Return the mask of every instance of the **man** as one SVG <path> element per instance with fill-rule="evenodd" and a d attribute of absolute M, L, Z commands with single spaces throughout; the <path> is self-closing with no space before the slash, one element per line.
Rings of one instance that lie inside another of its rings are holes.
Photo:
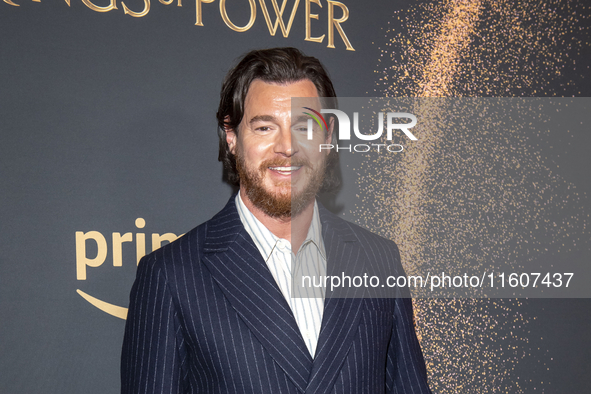
<path fill-rule="evenodd" d="M 319 144 L 331 142 L 334 122 L 330 121 L 322 131 L 318 126 L 308 140 L 306 113 L 321 110 L 321 97 L 335 97 L 333 86 L 320 62 L 290 47 L 249 52 L 228 75 L 223 84 L 218 115 L 221 160 L 224 165 L 226 179 L 239 185 L 239 193 L 231 198 L 222 211 L 178 240 L 148 255 L 141 261 L 131 295 L 121 363 L 123 393 L 349 393 L 353 394 L 404 393 L 429 393 L 425 367 L 413 326 L 411 301 L 407 298 L 330 297 L 323 292 L 308 296 L 293 284 L 296 271 L 324 275 L 335 266 L 387 266 L 391 274 L 403 273 L 396 245 L 334 216 L 316 202 L 315 196 L 321 187 L 328 187 L 335 178 L 325 175 L 335 169 L 333 157 L 318 149 Z M 291 97 L 303 97 L 307 109 L 292 116 Z"/>

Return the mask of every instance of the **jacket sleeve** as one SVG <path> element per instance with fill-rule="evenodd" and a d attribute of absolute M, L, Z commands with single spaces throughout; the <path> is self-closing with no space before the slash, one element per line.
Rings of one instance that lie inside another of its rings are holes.
<path fill-rule="evenodd" d="M 184 392 L 183 378 L 186 374 L 183 372 L 186 355 L 178 317 L 169 288 L 161 265 L 157 264 L 152 254 L 143 258 L 139 265 L 136 279 L 131 291 L 130 302 L 126 324 L 121 359 L 121 394 L 150 394 L 154 393 L 165 394 L 174 394 Z"/>
<path fill-rule="evenodd" d="M 393 330 L 392 337 L 388 351 L 387 366 L 387 388 L 389 393 L 397 393 L 424 394 L 431 393 L 428 384 L 426 367 L 418 340 L 416 336 L 413 319 L 412 299 L 406 298 L 396 298 Z"/>
<path fill-rule="evenodd" d="M 427 370 L 415 329 L 413 308 L 411 296 L 409 289 L 397 287 L 394 310 L 393 329 L 388 351 L 386 376 L 387 386 L 387 392 L 399 394 L 405 393 L 412 394 L 427 394 L 431 393 L 428 383 Z M 401 262 L 399 250 L 395 246 L 394 259 L 398 266 L 397 275 L 405 275 Z"/>

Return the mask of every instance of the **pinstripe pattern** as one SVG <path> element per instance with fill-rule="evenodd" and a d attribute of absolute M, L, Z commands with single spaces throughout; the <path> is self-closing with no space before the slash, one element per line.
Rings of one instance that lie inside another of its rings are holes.
<path fill-rule="evenodd" d="M 314 205 L 313 217 L 307 235 L 298 252 L 297 257 L 292 251 L 290 242 L 279 238 L 272 233 L 251 213 L 242 201 L 240 194 L 236 195 L 235 202 L 240 219 L 245 228 L 257 247 L 291 309 L 310 354 L 314 357 L 324 309 L 324 302 L 322 289 L 315 288 L 307 289 L 296 288 L 292 290 L 292 276 L 299 277 L 303 275 L 314 276 L 326 275 L 326 261 L 324 245 L 321 234 L 321 226 L 316 201 Z"/>
<path fill-rule="evenodd" d="M 429 393 L 421 351 L 414 332 L 410 299 L 346 299 L 328 298 L 325 302 L 322 324 L 314 360 L 310 355 L 291 310 L 255 244 L 242 225 L 232 198 L 225 208 L 211 220 L 194 229 L 178 240 L 142 258 L 131 294 L 121 362 L 122 393 L 258 393 L 281 394 L 286 393 L 329 394 Z M 385 266 L 391 273 L 402 272 L 398 251 L 394 244 L 338 218 L 319 207 L 329 272 L 333 261 L 362 261 L 376 269 Z"/>

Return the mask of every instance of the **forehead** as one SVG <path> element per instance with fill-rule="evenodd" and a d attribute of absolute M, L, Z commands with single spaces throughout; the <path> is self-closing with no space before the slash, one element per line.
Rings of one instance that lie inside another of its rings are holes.
<path fill-rule="evenodd" d="M 280 83 L 266 82 L 256 78 L 251 84 L 248 91 L 245 102 L 245 114 L 252 112 L 256 112 L 275 109 L 288 110 L 291 106 L 291 98 L 304 97 L 317 98 L 311 101 L 319 104 L 317 89 L 312 81 L 308 79 L 286 83 Z"/>

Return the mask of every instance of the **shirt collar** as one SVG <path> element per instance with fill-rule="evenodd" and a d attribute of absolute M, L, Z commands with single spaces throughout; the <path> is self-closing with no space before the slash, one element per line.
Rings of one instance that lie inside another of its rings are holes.
<path fill-rule="evenodd" d="M 263 225 L 246 206 L 238 193 L 235 199 L 236 205 L 240 219 L 246 230 L 249 234 L 265 260 L 268 260 L 276 244 L 281 239 L 276 236 Z M 317 202 L 314 200 L 314 208 L 313 217 L 305 239 L 300 249 L 304 248 L 308 245 L 316 247 L 325 261 L 326 255 L 322 235 L 322 230 Z"/>

